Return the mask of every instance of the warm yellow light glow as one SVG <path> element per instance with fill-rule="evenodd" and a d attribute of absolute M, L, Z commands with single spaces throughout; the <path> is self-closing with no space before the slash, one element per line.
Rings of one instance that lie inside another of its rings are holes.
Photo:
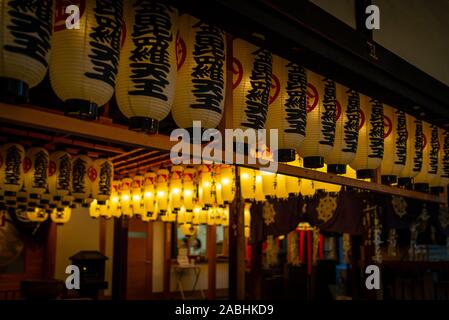
<path fill-rule="evenodd" d="M 249 174 L 245 173 L 244 173 L 241 175 L 242 179 L 249 179 Z"/>
<path fill-rule="evenodd" d="M 153 196 L 153 193 L 151 192 L 145 192 L 144 195 L 145 198 L 149 198 Z"/>
<path fill-rule="evenodd" d="M 188 190 L 184 190 L 184 196 L 191 196 L 192 195 L 192 191 L 187 189 Z"/>
<path fill-rule="evenodd" d="M 173 188 L 172 191 L 172 193 L 176 195 L 180 194 L 180 189 L 178 188 Z"/>
<path fill-rule="evenodd" d="M 222 178 L 221 181 L 222 185 L 226 186 L 230 184 L 230 179 L 228 178 Z"/>
<path fill-rule="evenodd" d="M 163 191 L 158 191 L 157 194 L 158 197 L 164 197 L 165 196 L 165 192 Z"/>
<path fill-rule="evenodd" d="M 262 182 L 262 176 L 259 174 L 257 174 L 256 177 L 256 183 L 258 183 Z"/>
<path fill-rule="evenodd" d="M 133 199 L 132 197 L 133 201 L 140 201 L 141 198 L 140 195 L 133 195 Z"/>
<path fill-rule="evenodd" d="M 206 181 L 204 182 L 203 183 L 203 187 L 208 188 L 210 185 L 210 183 Z"/>
<path fill-rule="evenodd" d="M 115 196 L 111 198 L 111 202 L 116 203 L 117 203 L 119 202 L 119 198 L 116 196 Z"/>
<path fill-rule="evenodd" d="M 122 201 L 129 201 L 130 199 L 128 194 L 123 194 L 121 198 Z"/>

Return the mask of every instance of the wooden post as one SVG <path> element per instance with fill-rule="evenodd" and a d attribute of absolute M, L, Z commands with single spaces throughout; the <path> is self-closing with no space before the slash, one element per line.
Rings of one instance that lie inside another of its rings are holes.
<path fill-rule="evenodd" d="M 153 292 L 153 287 L 152 289 L 153 281 L 153 241 L 154 233 L 153 229 L 154 223 L 153 221 L 149 221 L 147 224 L 147 229 L 146 250 L 146 258 L 145 262 L 146 266 L 145 271 L 145 278 L 147 289 L 150 293 L 152 296 Z"/>
<path fill-rule="evenodd" d="M 260 241 L 252 244 L 251 247 L 251 258 L 252 256 L 251 265 L 251 271 L 252 277 L 251 277 L 253 292 L 252 291 L 253 296 L 252 299 L 261 299 L 262 297 L 262 242 Z"/>
<path fill-rule="evenodd" d="M 171 259 L 172 235 L 171 237 L 172 229 L 172 224 L 170 223 L 165 223 L 164 242 L 165 246 L 164 247 L 164 263 L 163 284 L 163 288 L 164 298 L 168 300 L 169 298 L 170 300 L 170 285 L 171 263 Z"/>
<path fill-rule="evenodd" d="M 208 270 L 208 284 L 207 299 L 214 300 L 216 296 L 216 226 L 214 225 L 207 226 L 207 248 Z"/>
<path fill-rule="evenodd" d="M 100 217 L 99 222 L 99 251 L 104 255 L 106 255 L 106 223 L 107 223 L 105 219 L 101 219 Z"/>
<path fill-rule="evenodd" d="M 43 268 L 42 272 L 44 278 L 49 279 L 53 279 L 55 276 L 55 268 L 57 237 L 57 226 L 54 222 L 50 222 L 47 237 L 46 244 L 44 252 L 45 254 L 43 264 Z"/>
<path fill-rule="evenodd" d="M 127 296 L 127 272 L 128 250 L 128 217 L 122 217 L 114 220 L 114 229 L 113 268 L 112 291 L 112 300 L 125 300 Z"/>

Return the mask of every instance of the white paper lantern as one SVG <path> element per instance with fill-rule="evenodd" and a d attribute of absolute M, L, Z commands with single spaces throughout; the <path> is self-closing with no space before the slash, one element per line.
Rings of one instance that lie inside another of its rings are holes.
<path fill-rule="evenodd" d="M 170 193 L 172 208 L 175 212 L 176 211 L 180 209 L 182 205 L 182 197 L 183 193 L 182 186 L 182 178 L 183 166 L 172 166 L 171 168 L 170 183 Z"/>
<path fill-rule="evenodd" d="M 276 193 L 276 182 L 275 177 L 276 179 L 276 174 L 272 172 L 268 171 L 262 171 L 264 170 L 261 171 L 262 181 L 263 191 L 266 197 L 274 197 Z"/>
<path fill-rule="evenodd" d="M 156 194 L 156 200 L 159 212 L 162 216 L 166 214 L 168 209 L 169 201 L 169 193 L 168 184 L 169 172 L 166 168 L 157 170 Z"/>
<path fill-rule="evenodd" d="M 20 1 L 0 0 L 0 24 L 1 28 L 0 47 L 0 100 L 7 102 L 20 103 L 28 101 L 28 89 L 37 85 L 44 79 L 47 71 L 50 52 L 50 46 L 52 31 L 52 16 L 53 4 L 51 0 L 33 1 Z"/>
<path fill-rule="evenodd" d="M 293 176 L 286 176 L 286 190 L 288 194 L 294 195 L 298 195 L 300 192 L 300 187 L 301 179 Z M 299 156 L 296 156 L 296 159 L 293 161 L 288 163 L 288 165 L 294 166 L 296 167 L 300 167 L 300 161 Z"/>
<path fill-rule="evenodd" d="M 28 220 L 32 221 L 33 222 L 37 222 L 41 223 L 47 220 L 49 216 L 49 215 L 46 211 L 36 207 L 37 208 L 31 209 L 31 208 L 26 212 Z"/>
<path fill-rule="evenodd" d="M 254 170 L 255 178 L 254 194 L 254 198 L 257 202 L 258 201 L 262 202 L 266 200 L 266 197 L 263 190 L 263 183 L 262 172 L 259 170 Z"/>
<path fill-rule="evenodd" d="M 438 174 L 438 163 L 440 143 L 439 140 L 439 131 L 437 127 L 426 122 L 423 122 L 423 156 L 422 169 L 420 173 L 414 178 L 414 186 L 415 190 L 420 191 L 428 192 L 431 185 L 436 185 L 439 179 Z"/>
<path fill-rule="evenodd" d="M 395 183 L 398 177 L 404 168 L 405 166 L 407 154 L 407 126 L 405 114 L 403 111 L 396 110 L 388 105 L 384 105 L 384 156 L 381 164 L 380 171 L 383 183 L 388 184 Z"/>
<path fill-rule="evenodd" d="M 266 122 L 266 129 L 278 129 L 278 161 L 283 162 L 289 162 L 295 160 L 295 152 L 304 139 L 306 132 L 307 108 L 307 79 L 305 69 L 298 64 L 286 60 L 278 56 L 273 55 L 272 83 L 270 93 L 268 112 Z"/>
<path fill-rule="evenodd" d="M 108 205 L 109 215 L 117 218 L 121 216 L 120 207 L 120 193 L 121 181 L 119 180 L 113 180 L 112 182 L 111 195 L 110 199 L 108 201 Z"/>
<path fill-rule="evenodd" d="M 120 207 L 121 215 L 131 218 L 133 215 L 132 200 L 131 191 L 131 187 L 133 182 L 132 178 L 128 177 L 126 177 L 121 180 L 120 187 Z"/>
<path fill-rule="evenodd" d="M 233 201 L 235 194 L 235 167 L 231 165 L 223 164 L 225 165 L 222 165 L 220 170 L 221 176 L 222 196 L 225 203 L 230 203 Z"/>
<path fill-rule="evenodd" d="M 100 215 L 100 209 L 96 199 L 92 199 L 94 200 L 90 203 L 89 212 L 90 217 L 94 218 L 98 218 Z"/>
<path fill-rule="evenodd" d="M 72 198 L 70 195 L 72 184 L 72 156 L 68 152 L 64 151 L 55 151 L 50 154 L 50 159 L 48 173 L 49 176 L 48 181 L 48 190 L 54 201 L 59 202 L 67 206 L 70 205 L 70 201 Z"/>
<path fill-rule="evenodd" d="M 242 199 L 250 201 L 255 199 L 255 174 L 254 170 L 246 168 L 240 167 L 239 166 L 240 187 Z"/>
<path fill-rule="evenodd" d="M 360 98 L 358 93 L 337 83 L 336 86 L 336 105 L 337 109 L 336 116 L 336 125 L 334 145 L 330 153 L 325 156 L 325 161 L 327 165 L 327 169 L 329 173 L 342 174 L 346 173 L 346 166 L 352 161 L 356 155 L 359 129 L 360 107 Z"/>
<path fill-rule="evenodd" d="M 407 132 L 407 153 L 405 165 L 403 169 L 399 175 L 398 183 L 401 185 L 409 185 L 414 177 L 420 173 L 422 169 L 423 159 L 423 125 L 422 121 L 417 119 L 410 115 L 406 114 Z"/>
<path fill-rule="evenodd" d="M 144 176 L 138 173 L 132 178 L 131 191 L 131 203 L 133 211 L 133 215 L 139 215 L 141 216 L 145 214 L 144 206 L 142 200 L 143 199 L 142 194 L 142 188 L 145 179 Z"/>
<path fill-rule="evenodd" d="M 358 179 L 362 179 L 373 178 L 375 174 L 374 170 L 379 167 L 384 155 L 384 138 L 383 105 L 378 100 L 370 98 L 364 95 L 360 95 L 360 114 L 359 135 L 356 155 L 349 165 L 355 170 L 356 170 Z"/>
<path fill-rule="evenodd" d="M 39 147 L 33 147 L 28 149 L 24 161 L 24 187 L 28 195 L 28 206 L 32 208 L 36 207 L 39 203 L 39 200 L 42 194 L 46 192 L 48 187 L 49 158 L 49 154 L 47 150 L 43 148 Z"/>
<path fill-rule="evenodd" d="M 24 182 L 24 175 L 23 164 L 25 156 L 25 150 L 23 146 L 15 143 L 7 143 L 0 147 L 0 189 L 3 191 L 5 204 L 13 207 L 17 205 L 17 198 L 18 192 L 22 189 Z"/>
<path fill-rule="evenodd" d="M 146 213 L 146 216 L 151 217 L 155 212 L 155 191 L 156 177 L 157 177 L 155 172 L 149 172 L 145 173 L 144 178 L 144 183 L 143 188 L 144 192 L 143 197 L 144 208 Z"/>
<path fill-rule="evenodd" d="M 66 114 L 94 120 L 98 113 L 97 108 L 110 100 L 113 94 L 118 67 L 121 38 L 122 10 L 122 1 L 113 1 L 107 4 L 100 0 L 79 1 L 79 28 L 67 29 L 66 22 L 68 15 L 65 10 L 71 2 L 56 0 L 54 33 L 52 39 L 52 54 L 50 62 L 50 78 L 51 84 L 57 96 L 65 102 L 65 110 Z"/>
<path fill-rule="evenodd" d="M 50 215 L 51 220 L 55 223 L 60 225 L 63 224 L 67 223 L 70 221 L 72 210 L 69 206 L 65 207 L 64 208 L 62 211 L 54 210 L 53 211 Z"/>
<path fill-rule="evenodd" d="M 334 81 L 307 70 L 308 92 L 306 137 L 299 146 L 298 153 L 303 159 L 303 166 L 306 168 L 320 168 L 324 166 L 324 157 L 330 153 L 333 147 L 335 139 L 336 121 L 337 106 L 336 105 L 336 86 Z"/>
<path fill-rule="evenodd" d="M 199 166 L 198 173 L 198 200 L 200 204 L 204 207 L 210 207 L 215 203 L 215 199 L 213 189 L 214 188 L 213 183 L 214 179 L 213 174 L 213 169 L 212 165 L 205 164 Z"/>
<path fill-rule="evenodd" d="M 92 185 L 92 197 L 96 199 L 98 204 L 101 206 L 106 204 L 106 202 L 110 197 L 112 190 L 112 183 L 113 179 L 114 171 L 113 163 L 109 160 L 105 158 L 100 158 L 93 161 L 92 167 L 94 179 Z"/>
<path fill-rule="evenodd" d="M 263 129 L 266 121 L 268 110 L 270 90 L 272 83 L 272 54 L 268 50 L 257 47 L 237 37 L 233 42 L 233 129 L 239 128 L 244 130 L 248 128 L 257 129 Z"/>
<path fill-rule="evenodd" d="M 122 47 L 116 85 L 116 96 L 119 109 L 129 120 L 131 130 L 142 131 L 153 133 L 157 132 L 159 122 L 169 114 L 173 101 L 176 82 L 176 59 L 175 42 L 177 22 L 177 10 L 159 1 L 150 1 L 131 0 L 124 2 L 124 8 L 123 13 L 126 30 L 129 30 Z"/>
<path fill-rule="evenodd" d="M 91 158 L 85 154 L 80 154 L 73 158 L 72 165 L 72 194 L 76 203 L 87 205 L 88 199 L 90 199 L 92 188 L 92 182 L 95 181 L 97 175 L 93 167 L 93 163 Z"/>
<path fill-rule="evenodd" d="M 225 35 L 224 31 L 217 27 L 185 14 L 179 17 L 179 33 L 176 40 L 177 66 L 178 70 L 174 103 L 172 109 L 172 116 L 177 125 L 182 128 L 191 128 L 194 121 L 201 121 L 201 128 L 215 128 L 219 123 L 223 115 L 225 94 L 226 74 L 225 58 L 226 54 Z"/>
<path fill-rule="evenodd" d="M 191 212 L 194 208 L 194 204 L 196 200 L 196 187 L 194 183 L 194 181 L 196 178 L 196 170 L 193 168 L 188 167 L 183 170 L 182 180 L 183 186 L 183 204 L 186 209 L 187 212 Z"/>

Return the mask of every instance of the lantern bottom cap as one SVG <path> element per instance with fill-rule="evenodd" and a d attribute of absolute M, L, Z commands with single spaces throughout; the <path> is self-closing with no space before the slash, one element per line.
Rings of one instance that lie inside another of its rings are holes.
<path fill-rule="evenodd" d="M 430 193 L 436 195 L 437 195 L 444 192 L 444 187 L 438 186 L 436 187 L 431 187 L 430 189 Z"/>
<path fill-rule="evenodd" d="M 342 164 L 328 164 L 327 167 L 327 171 L 328 173 L 339 174 L 345 174 L 346 172 L 346 165 Z"/>
<path fill-rule="evenodd" d="M 147 133 L 150 134 L 154 134 L 158 132 L 159 126 L 159 121 L 153 118 L 145 117 L 130 117 L 129 120 L 129 129 L 134 131 Z"/>
<path fill-rule="evenodd" d="M 397 176 L 393 175 L 382 175 L 381 178 L 381 183 L 387 185 L 389 185 L 397 182 Z"/>
<path fill-rule="evenodd" d="M 361 169 L 356 171 L 356 175 L 357 179 L 365 179 L 374 178 L 376 173 L 375 170 L 371 169 Z"/>
<path fill-rule="evenodd" d="M 98 107 L 96 103 L 87 100 L 79 99 L 69 99 L 65 101 L 65 115 L 68 116 L 79 118 L 86 120 L 96 120 L 98 116 Z"/>
<path fill-rule="evenodd" d="M 294 161 L 296 157 L 295 150 L 293 149 L 279 149 L 277 150 L 278 154 L 278 162 L 289 162 Z"/>
<path fill-rule="evenodd" d="M 0 77 L 0 101 L 7 103 L 19 104 L 28 102 L 29 88 L 28 84 L 21 80 L 10 78 L 4 77 Z"/>
<path fill-rule="evenodd" d="M 410 178 L 405 177 L 402 177 L 398 178 L 398 183 L 401 187 L 402 186 L 408 185 L 412 183 L 412 179 Z"/>
<path fill-rule="evenodd" d="M 414 190 L 420 192 L 429 193 L 429 184 L 427 183 L 415 183 L 414 186 Z"/>
<path fill-rule="evenodd" d="M 314 168 L 312 169 L 322 168 L 324 165 L 324 157 L 314 156 L 310 157 L 304 157 L 303 160 L 303 166 L 306 168 Z"/>
<path fill-rule="evenodd" d="M 100 205 L 105 205 L 106 204 L 106 200 L 97 200 L 97 204 Z"/>

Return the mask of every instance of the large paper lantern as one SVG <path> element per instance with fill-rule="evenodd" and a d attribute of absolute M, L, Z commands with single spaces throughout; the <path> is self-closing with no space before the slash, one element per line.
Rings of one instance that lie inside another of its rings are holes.
<path fill-rule="evenodd" d="M 24 183 L 24 173 L 23 166 L 25 155 L 25 150 L 23 146 L 15 143 L 8 143 L 0 147 L 0 190 L 3 190 L 4 199 L 6 206 L 17 206 L 17 193 L 21 190 Z"/>
<path fill-rule="evenodd" d="M 114 172 L 113 163 L 106 158 L 102 157 L 93 161 L 92 168 L 92 174 L 94 178 L 92 185 L 92 197 L 96 199 L 99 205 L 105 205 L 107 200 L 109 199 L 112 191 L 112 184 Z"/>
<path fill-rule="evenodd" d="M 182 178 L 183 166 L 172 166 L 171 168 L 170 185 L 170 199 L 171 197 L 172 210 L 177 211 L 181 208 L 182 204 Z"/>
<path fill-rule="evenodd" d="M 201 121 L 201 128 L 215 128 L 219 123 L 223 115 L 226 77 L 225 57 L 226 53 L 225 36 L 224 30 L 188 15 L 184 14 L 179 17 L 179 33 L 176 39 L 177 69 L 177 83 L 174 102 L 172 109 L 172 115 L 175 122 L 180 128 L 191 128 L 194 121 Z"/>
<path fill-rule="evenodd" d="M 176 55 L 175 46 L 177 10 L 159 1 L 149 1 L 131 0 L 124 2 L 124 8 L 123 13 L 127 34 L 120 52 L 120 59 L 116 85 L 116 98 L 119 109 L 129 120 L 131 130 L 144 131 L 153 133 L 157 132 L 159 122 L 167 116 L 173 103 L 176 80 Z"/>
<path fill-rule="evenodd" d="M 166 169 L 160 169 L 158 170 L 157 170 L 156 193 L 156 201 L 159 212 L 162 216 L 166 214 L 168 209 L 169 201 L 169 191 L 168 187 L 169 171 Z"/>
<path fill-rule="evenodd" d="M 448 147 L 449 149 L 449 139 L 448 132 L 438 127 L 439 136 L 438 167 L 437 174 L 438 178 L 433 181 L 430 185 L 432 193 L 438 194 L 444 192 L 444 191 L 448 184 L 448 180 L 447 178 L 449 161 L 448 156 L 449 152 Z"/>
<path fill-rule="evenodd" d="M 308 98 L 307 103 L 307 116 L 306 137 L 299 146 L 298 153 L 303 159 L 303 166 L 306 168 L 322 168 L 324 165 L 324 157 L 330 153 L 334 145 L 337 115 L 336 94 L 336 87 L 335 82 L 328 78 L 319 75 L 307 70 L 308 89 L 307 94 Z"/>
<path fill-rule="evenodd" d="M 266 129 L 278 129 L 278 161 L 283 162 L 287 162 L 295 160 L 295 152 L 299 145 L 304 139 L 306 130 L 307 110 L 307 79 L 305 69 L 296 63 L 290 62 L 273 54 L 272 84 L 270 92 L 268 112 L 266 122 Z"/>
<path fill-rule="evenodd" d="M 375 175 L 375 171 L 380 165 L 384 155 L 384 129 L 383 106 L 378 100 L 370 98 L 364 95 L 360 95 L 360 113 L 359 134 L 356 154 L 350 165 L 356 172 L 358 179 L 364 179 L 373 178 Z"/>
<path fill-rule="evenodd" d="M 300 192 L 300 187 L 301 179 L 293 176 L 286 176 L 286 190 L 288 194 L 294 195 L 298 195 Z M 288 163 L 288 165 L 294 166 L 296 167 L 300 167 L 300 160 L 298 156 L 297 155 L 295 160 Z"/>
<path fill-rule="evenodd" d="M 346 173 L 346 166 L 352 161 L 356 155 L 359 129 L 360 107 L 360 98 L 358 93 L 337 83 L 336 86 L 336 106 L 337 110 L 336 115 L 336 125 L 334 146 L 330 152 L 325 157 L 325 161 L 327 165 L 327 170 L 329 173 L 340 174 Z"/>
<path fill-rule="evenodd" d="M 191 212 L 194 208 L 196 197 L 196 187 L 194 182 L 196 178 L 196 171 L 194 168 L 188 167 L 183 170 L 182 176 L 183 192 L 183 204 L 187 212 Z"/>
<path fill-rule="evenodd" d="M 423 157 L 423 125 L 422 121 L 417 119 L 410 115 L 406 114 L 407 136 L 407 148 L 405 165 L 400 174 L 399 173 L 398 183 L 401 185 L 409 185 L 414 177 L 420 173 L 422 169 Z"/>
<path fill-rule="evenodd" d="M 440 143 L 439 142 L 439 131 L 437 127 L 426 122 L 423 122 L 423 137 L 422 135 L 423 143 L 423 156 L 422 169 L 420 173 L 414 178 L 414 186 L 415 190 L 419 191 L 428 192 L 431 185 L 435 185 L 439 178 L 438 175 L 438 163 Z"/>
<path fill-rule="evenodd" d="M 382 183 L 387 184 L 395 183 L 398 177 L 404 168 L 405 166 L 407 154 L 407 126 L 405 114 L 403 111 L 396 110 L 388 105 L 384 105 L 384 155 L 381 165 L 380 170 L 382 181 Z"/>
<path fill-rule="evenodd" d="M 48 190 L 54 201 L 59 202 L 64 205 L 69 205 L 72 198 L 70 195 L 72 184 L 72 156 L 68 152 L 60 150 L 60 151 L 51 152 L 48 173 L 49 176 L 48 181 Z"/>
<path fill-rule="evenodd" d="M 255 201 L 257 201 L 262 202 L 266 200 L 266 198 L 265 194 L 263 190 L 263 183 L 262 172 L 259 170 L 254 170 L 255 177 L 254 196 Z"/>
<path fill-rule="evenodd" d="M 266 121 L 270 95 L 270 90 L 272 83 L 272 54 L 268 50 L 257 47 L 237 37 L 233 42 L 233 129 L 263 129 Z"/>
<path fill-rule="evenodd" d="M 34 1 L 6 0 L 0 1 L 0 23 L 1 27 L 0 48 L 0 100 L 5 102 L 20 103 L 28 101 L 28 89 L 37 85 L 43 80 L 46 74 L 50 52 L 50 46 L 52 31 L 52 16 L 53 4 L 51 0 Z"/>
<path fill-rule="evenodd" d="M 39 147 L 33 147 L 28 149 L 24 161 L 24 187 L 28 195 L 28 206 L 32 208 L 36 207 L 39 203 L 39 200 L 42 194 L 43 194 L 47 191 L 48 185 L 49 158 L 49 154 L 47 150 L 43 148 Z"/>
<path fill-rule="evenodd" d="M 275 193 L 276 197 L 280 199 L 284 199 L 288 198 L 289 194 L 286 187 L 287 181 L 287 176 L 282 174 L 276 174 L 275 181 Z"/>
<path fill-rule="evenodd" d="M 262 180 L 263 191 L 266 197 L 274 197 L 276 193 L 276 174 L 272 172 L 268 171 L 261 170 L 261 174 Z"/>
<path fill-rule="evenodd" d="M 87 205 L 88 199 L 90 199 L 92 188 L 92 183 L 96 178 L 96 173 L 92 165 L 93 163 L 90 157 L 84 153 L 80 153 L 78 156 L 74 157 L 72 164 L 72 195 L 76 203 L 81 204 Z"/>
<path fill-rule="evenodd" d="M 50 62 L 50 78 L 51 84 L 57 96 L 65 102 L 65 111 L 67 115 L 77 116 L 88 119 L 96 119 L 98 112 L 97 108 L 109 101 L 113 94 L 118 67 L 121 38 L 122 10 L 122 1 L 113 1 L 107 4 L 100 0 L 80 0 L 76 2 L 79 8 L 79 28 L 67 29 L 66 22 L 68 15 L 66 9 L 70 2 L 62 0 L 56 0 L 55 7 L 55 22 L 52 40 L 52 54 Z"/>

